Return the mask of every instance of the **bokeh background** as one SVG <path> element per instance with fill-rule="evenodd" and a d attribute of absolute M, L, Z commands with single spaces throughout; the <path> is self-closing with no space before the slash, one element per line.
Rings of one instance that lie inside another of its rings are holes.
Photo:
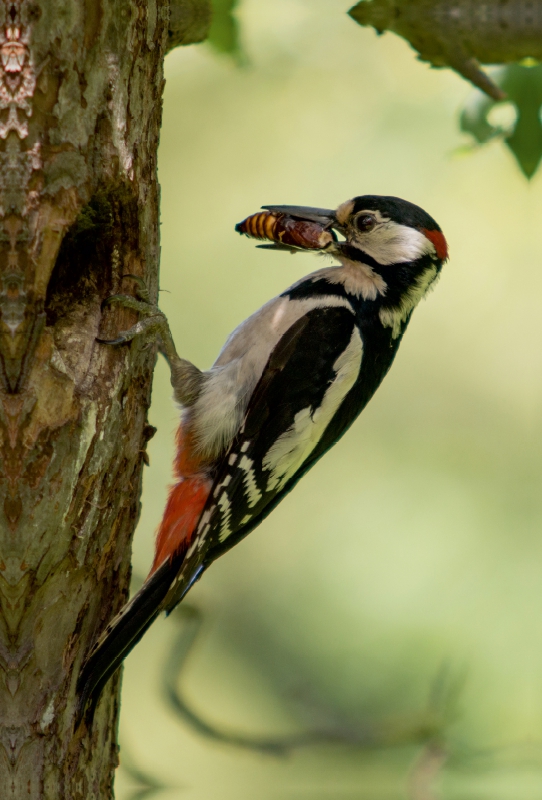
<path fill-rule="evenodd" d="M 536 176 L 528 183 L 509 150 L 497 141 L 469 151 L 457 120 L 473 89 L 450 70 L 432 70 L 397 36 L 360 28 L 347 16 L 345 0 L 240 0 L 236 11 L 241 43 L 233 58 L 206 45 L 175 49 L 166 59 L 166 85 L 159 167 L 162 190 L 161 306 L 168 316 L 179 352 L 202 368 L 209 368 L 230 331 L 261 304 L 322 263 L 314 255 L 265 252 L 234 232 L 234 224 L 269 202 L 331 207 L 362 193 L 398 195 L 421 205 L 443 226 L 452 256 L 434 293 L 417 309 L 391 372 L 354 427 L 250 537 L 214 565 L 190 594 L 188 607 L 158 621 L 126 661 L 123 690 L 118 800 L 235 800 L 363 798 L 538 798 L 542 796 L 542 272 L 541 243 L 542 184 Z M 164 361 L 157 362 L 150 419 L 159 430 L 151 443 L 133 559 L 136 581 L 147 573 L 171 474 L 176 413 Z"/>

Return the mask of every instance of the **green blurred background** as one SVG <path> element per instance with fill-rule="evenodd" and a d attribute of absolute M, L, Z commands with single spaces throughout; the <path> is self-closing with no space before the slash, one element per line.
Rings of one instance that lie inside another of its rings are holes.
<path fill-rule="evenodd" d="M 118 800 L 153 797 L 163 800 L 390 798 L 542 797 L 542 261 L 540 242 L 541 178 L 526 182 L 511 154 L 498 141 L 465 156 L 457 117 L 472 88 L 450 70 L 429 70 L 399 38 L 356 26 L 342 0 L 242 0 L 237 8 L 242 54 L 233 59 L 205 45 L 176 49 L 166 58 L 166 86 L 159 168 L 162 191 L 161 307 L 167 313 L 179 352 L 202 368 L 209 368 L 229 332 L 262 303 L 323 263 L 312 255 L 265 252 L 233 232 L 234 224 L 267 203 L 331 206 L 362 193 L 398 195 L 423 206 L 443 226 L 452 255 L 434 292 L 417 310 L 390 375 L 353 428 L 252 536 L 212 566 L 188 598 L 202 615 L 201 632 L 178 679 L 186 701 L 210 726 L 249 739 L 286 739 L 313 735 L 336 740 L 294 748 L 282 756 L 225 743 L 201 734 L 176 714 L 164 695 L 164 668 L 188 622 L 180 611 L 158 621 L 127 660 L 124 679 Z M 146 470 L 142 514 L 134 545 L 134 571 L 146 575 L 169 484 L 177 419 L 165 363 L 157 362 L 150 421 L 159 428 L 149 447 L 151 466 Z"/>

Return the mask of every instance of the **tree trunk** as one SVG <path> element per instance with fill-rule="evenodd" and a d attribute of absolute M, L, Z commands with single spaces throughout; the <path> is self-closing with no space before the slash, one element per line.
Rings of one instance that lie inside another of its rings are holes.
<path fill-rule="evenodd" d="M 137 344 L 116 348 L 96 343 L 96 336 L 110 336 L 136 322 L 133 313 L 116 307 L 101 312 L 101 303 L 110 293 L 133 290 L 125 274 L 142 276 L 156 300 L 159 250 L 156 163 L 163 84 L 162 58 L 168 46 L 169 0 L 0 0 L 0 796 L 11 799 L 110 798 L 118 753 L 116 734 L 119 700 L 118 676 L 105 689 L 92 729 L 73 734 L 74 689 L 82 658 L 99 632 L 127 598 L 132 534 L 137 520 L 146 443 L 153 431 L 147 423 L 154 353 Z M 169 31 L 172 43 L 190 41 L 184 18 L 177 13 L 177 31 Z"/>

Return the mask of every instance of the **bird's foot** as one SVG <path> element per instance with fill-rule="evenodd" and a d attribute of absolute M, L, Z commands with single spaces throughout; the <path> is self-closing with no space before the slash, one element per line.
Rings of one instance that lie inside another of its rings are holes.
<path fill-rule="evenodd" d="M 176 401 L 185 406 L 193 405 L 200 393 L 204 379 L 203 373 L 192 363 L 179 357 L 174 342 L 166 315 L 154 304 L 150 302 L 148 288 L 141 277 L 131 275 L 122 276 L 134 280 L 136 285 L 136 296 L 117 294 L 109 296 L 102 304 L 102 310 L 113 304 L 118 304 L 140 314 L 144 317 L 127 330 L 120 331 L 114 339 L 96 338 L 99 343 L 109 345 L 119 345 L 128 343 L 137 337 L 147 344 L 158 342 L 159 351 L 164 355 L 171 371 L 171 380 Z"/>
<path fill-rule="evenodd" d="M 148 289 L 142 278 L 132 275 L 124 275 L 123 278 L 128 278 L 134 281 L 136 285 L 135 296 L 123 294 L 115 294 L 108 297 L 102 304 L 102 311 L 110 305 L 116 304 L 141 314 L 144 318 L 125 331 L 120 331 L 116 337 L 112 339 L 96 338 L 101 344 L 116 345 L 128 343 L 137 337 L 143 337 L 145 343 L 155 342 L 159 338 L 163 340 L 172 340 L 168 322 L 165 316 L 158 306 L 150 302 Z"/>

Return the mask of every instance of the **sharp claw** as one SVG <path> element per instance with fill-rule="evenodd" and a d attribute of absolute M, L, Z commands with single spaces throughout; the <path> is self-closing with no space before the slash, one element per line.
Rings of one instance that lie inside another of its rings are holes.
<path fill-rule="evenodd" d="M 129 301 L 134 299 L 128 295 L 119 294 L 115 294 L 111 295 L 102 301 L 101 308 L 102 310 L 114 302 L 122 302 L 127 300 Z"/>
<path fill-rule="evenodd" d="M 155 304 L 150 303 L 147 289 L 141 277 L 130 274 L 126 274 L 121 277 L 132 279 L 136 282 L 138 298 L 132 295 L 120 294 L 109 295 L 101 304 L 102 311 L 114 303 L 118 303 L 125 308 L 142 315 L 143 318 L 129 329 L 124 331 L 120 331 L 115 339 L 104 339 L 96 336 L 97 343 L 114 346 L 129 343 L 137 337 L 143 336 L 142 342 L 146 346 L 157 340 L 162 353 L 168 351 L 170 358 L 177 357 L 174 345 L 168 346 L 169 338 L 171 338 L 167 321 L 163 314 Z M 164 340 L 164 334 L 166 338 L 166 345 L 160 343 L 160 339 Z"/>
<path fill-rule="evenodd" d="M 96 337 L 95 341 L 102 344 L 111 345 L 115 345 L 128 343 L 131 340 L 121 336 L 114 339 L 104 339 Z"/>

